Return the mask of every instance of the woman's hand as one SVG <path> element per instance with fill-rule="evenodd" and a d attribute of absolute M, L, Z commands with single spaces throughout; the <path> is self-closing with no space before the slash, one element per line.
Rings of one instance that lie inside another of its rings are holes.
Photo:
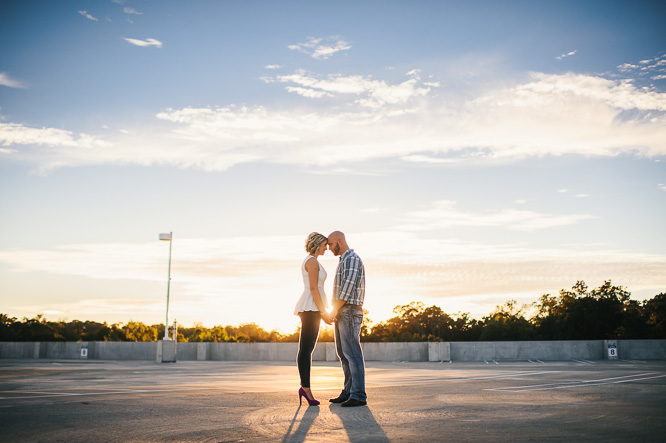
<path fill-rule="evenodd" d="M 326 324 L 330 325 L 334 322 L 335 318 L 335 317 L 328 313 L 325 312 L 321 314 L 322 318 Z"/>

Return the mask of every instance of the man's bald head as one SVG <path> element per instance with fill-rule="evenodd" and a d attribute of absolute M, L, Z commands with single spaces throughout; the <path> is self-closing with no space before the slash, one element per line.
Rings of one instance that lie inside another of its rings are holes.
<path fill-rule="evenodd" d="M 341 231 L 333 231 L 328 237 L 328 249 L 336 256 L 342 255 L 346 251 L 350 248 L 347 244 L 345 236 Z"/>
<path fill-rule="evenodd" d="M 328 239 L 330 240 L 332 239 L 337 241 L 339 239 L 345 239 L 345 234 L 340 231 L 335 231 L 330 234 L 329 233 Z"/>

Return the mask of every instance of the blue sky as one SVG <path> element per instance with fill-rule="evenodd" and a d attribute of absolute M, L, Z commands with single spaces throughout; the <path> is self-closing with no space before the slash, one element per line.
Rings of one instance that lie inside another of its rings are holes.
<path fill-rule="evenodd" d="M 394 306 L 415 301 L 481 317 L 511 298 L 525 304 L 582 280 L 595 287 L 607 279 L 628 288 L 639 301 L 666 290 L 666 243 L 662 227 L 666 209 L 666 32 L 662 24 L 666 9 L 660 2 L 530 2 L 366 1 L 360 2 L 228 1 L 24 1 L 2 3 L 0 13 L 0 311 L 19 318 L 44 313 L 50 319 L 161 323 L 164 317 L 168 244 L 157 240 L 158 233 L 174 231 L 170 317 L 188 326 L 197 321 L 208 325 L 253 322 L 290 333 L 299 323 L 291 311 L 301 291 L 300 270 L 307 233 L 345 230 L 350 244 L 366 261 L 368 284 L 366 308 L 375 322 L 391 317 Z M 327 254 L 321 261 L 332 276 L 336 260 Z"/>

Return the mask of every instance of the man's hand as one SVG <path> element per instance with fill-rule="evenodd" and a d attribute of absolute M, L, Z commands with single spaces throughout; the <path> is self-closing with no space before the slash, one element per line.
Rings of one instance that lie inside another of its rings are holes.
<path fill-rule="evenodd" d="M 335 317 L 328 313 L 322 313 L 322 318 L 326 324 L 330 325 L 334 322 L 335 318 Z"/>

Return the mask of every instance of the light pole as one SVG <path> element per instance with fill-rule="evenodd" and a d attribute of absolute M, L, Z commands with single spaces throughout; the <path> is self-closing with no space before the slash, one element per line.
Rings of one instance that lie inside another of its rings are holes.
<path fill-rule="evenodd" d="M 171 276 L 170 278 L 171 260 L 172 238 L 172 232 L 166 233 L 159 234 L 159 240 L 164 241 L 169 241 L 170 246 L 169 249 L 169 257 L 168 276 L 167 295 L 166 306 L 166 310 L 165 331 L 164 340 L 170 340 L 168 333 L 169 325 L 168 320 L 169 300 L 170 284 Z"/>

